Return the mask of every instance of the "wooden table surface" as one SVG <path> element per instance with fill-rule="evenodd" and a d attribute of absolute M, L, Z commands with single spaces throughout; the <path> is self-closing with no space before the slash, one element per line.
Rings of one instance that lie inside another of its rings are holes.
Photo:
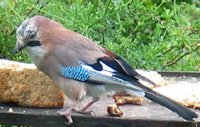
<path fill-rule="evenodd" d="M 125 105 L 120 107 L 124 114 L 122 117 L 111 117 L 107 115 L 106 109 L 108 104 L 112 104 L 113 102 L 112 98 L 107 98 L 109 99 L 102 98 L 99 102 L 95 103 L 89 110 L 95 111 L 95 116 L 89 116 L 77 114 L 73 114 L 72 116 L 74 123 L 69 126 L 76 127 L 200 127 L 200 118 L 197 118 L 195 122 L 190 122 L 186 121 L 181 118 L 175 113 L 155 103 L 149 102 L 151 101 L 145 100 L 141 106 L 133 105 Z M 21 107 L 10 104 L 0 104 L 0 124 L 17 125 L 28 125 L 32 126 L 57 127 L 62 127 L 67 126 L 65 122 L 67 122 L 66 117 L 58 115 L 57 111 L 62 109 L 57 109 L 35 108 Z M 200 116 L 200 111 L 196 109 L 191 109 L 194 111 Z"/>

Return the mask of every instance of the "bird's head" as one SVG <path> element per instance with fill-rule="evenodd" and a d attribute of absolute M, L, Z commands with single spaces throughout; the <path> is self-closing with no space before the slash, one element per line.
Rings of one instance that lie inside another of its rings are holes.
<path fill-rule="evenodd" d="M 45 22 L 44 19 L 45 19 L 44 17 L 40 16 L 35 16 L 33 17 L 28 19 L 22 22 L 22 24 L 17 28 L 16 35 L 17 40 L 16 45 L 14 52 L 15 53 L 17 53 L 28 47 L 28 48 L 32 48 L 39 47 L 43 44 L 42 43 L 39 37 L 40 30 L 38 25 L 42 23 L 42 21 Z M 43 20 L 41 20 L 42 18 Z"/>
<path fill-rule="evenodd" d="M 68 30 L 62 25 L 55 21 L 43 16 L 34 16 L 30 18 L 22 22 L 22 23 L 17 29 L 16 33 L 16 37 L 17 41 L 16 42 L 16 46 L 13 53 L 15 54 L 25 49 L 32 60 L 36 65 L 40 64 L 40 61 L 44 59 L 42 58 L 47 58 L 48 54 L 52 54 L 53 51 L 59 51 L 59 47 L 60 48 L 64 47 L 62 45 L 66 43 L 70 40 L 70 41 L 73 40 L 71 36 L 71 32 Z"/>
<path fill-rule="evenodd" d="M 17 28 L 16 35 L 16 39 L 17 39 L 15 48 L 13 52 L 15 54 L 23 50 L 24 49 L 26 49 L 27 52 L 35 64 L 38 63 L 38 60 L 43 57 L 47 54 L 48 46 L 47 42 L 48 44 L 47 38 L 50 38 L 51 35 L 49 35 L 51 30 L 51 28 L 47 28 L 51 26 L 52 22 L 51 20 L 43 16 L 34 16 L 22 22 L 22 24 Z"/>

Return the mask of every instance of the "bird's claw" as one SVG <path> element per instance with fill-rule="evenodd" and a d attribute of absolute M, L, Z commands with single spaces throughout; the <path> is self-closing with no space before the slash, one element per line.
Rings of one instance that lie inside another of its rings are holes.
<path fill-rule="evenodd" d="M 58 115 L 59 114 L 66 117 L 68 121 L 68 122 L 65 123 L 68 125 L 69 125 L 73 123 L 73 121 L 71 117 L 71 111 L 65 110 L 60 110 L 62 111 L 58 111 Z"/>
<path fill-rule="evenodd" d="M 73 121 L 71 117 L 71 115 L 66 116 L 67 115 L 65 115 L 67 119 L 69 121 L 65 123 L 68 125 L 70 125 L 74 122 Z"/>
<path fill-rule="evenodd" d="M 94 111 L 89 111 L 81 110 L 73 109 L 73 112 L 86 115 L 96 115 Z"/>

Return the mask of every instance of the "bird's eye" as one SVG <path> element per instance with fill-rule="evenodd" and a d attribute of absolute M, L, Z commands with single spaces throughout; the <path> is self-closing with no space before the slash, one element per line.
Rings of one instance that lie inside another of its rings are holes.
<path fill-rule="evenodd" d="M 36 34 L 36 32 L 35 31 L 31 31 L 29 35 L 30 39 L 31 39 L 35 38 Z"/>

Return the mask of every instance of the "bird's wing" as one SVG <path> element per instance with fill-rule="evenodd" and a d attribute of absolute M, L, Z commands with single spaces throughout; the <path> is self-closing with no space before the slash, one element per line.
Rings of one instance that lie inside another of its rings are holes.
<path fill-rule="evenodd" d="M 197 114 L 172 100 L 158 93 L 143 85 L 137 81 L 137 77 L 139 74 L 133 70 L 129 64 L 120 57 L 109 51 L 97 45 L 92 41 L 78 34 L 74 33 L 74 35 L 70 38 L 74 38 L 70 41 L 69 40 L 63 44 L 59 50 L 58 57 L 58 61 L 60 61 L 61 65 L 60 73 L 65 77 L 70 78 L 81 81 L 90 81 L 100 83 L 105 83 L 120 85 L 132 90 L 144 91 L 147 98 L 175 112 L 185 119 L 190 120 L 199 116 Z M 139 76 L 146 79 L 149 81 L 147 77 Z"/>
<path fill-rule="evenodd" d="M 108 66 L 112 68 L 115 68 L 113 69 L 118 71 L 117 72 L 124 75 L 136 80 L 140 79 L 149 83 L 153 85 L 157 85 L 155 83 L 146 77 L 142 75 L 141 75 L 134 70 L 126 61 L 119 56 L 110 51 L 105 49 L 104 52 L 107 56 L 107 57 L 100 58 L 101 62 L 102 61 Z M 115 66 L 114 67 L 112 63 L 114 63 Z"/>

